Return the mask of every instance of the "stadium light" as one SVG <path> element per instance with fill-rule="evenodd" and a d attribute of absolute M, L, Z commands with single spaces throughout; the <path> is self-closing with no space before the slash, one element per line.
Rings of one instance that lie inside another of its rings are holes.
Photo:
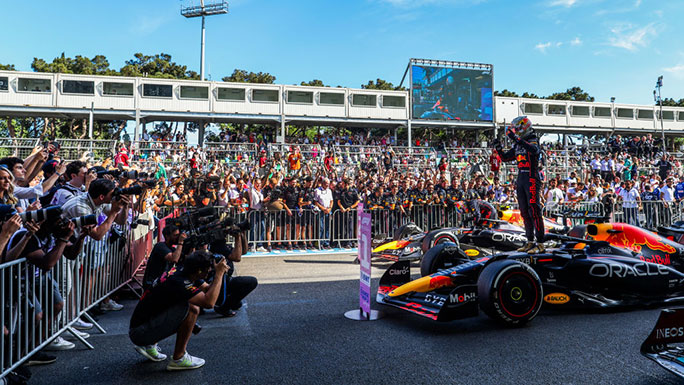
<path fill-rule="evenodd" d="M 205 54 L 205 16 L 209 16 L 223 14 L 228 14 L 228 1 L 223 1 L 205 4 L 204 0 L 200 0 L 200 6 L 191 6 L 183 7 L 181 4 L 181 15 L 187 18 L 202 17 L 201 30 L 201 37 L 200 72 L 200 80 L 204 80 Z"/>
<path fill-rule="evenodd" d="M 663 111 L 662 107 L 661 88 L 663 85 L 663 77 L 662 75 L 658 77 L 655 88 L 653 92 L 654 97 L 654 101 L 660 106 L 660 116 L 661 130 L 663 146 L 663 155 L 667 154 L 666 153 L 666 147 L 664 131 Z"/>

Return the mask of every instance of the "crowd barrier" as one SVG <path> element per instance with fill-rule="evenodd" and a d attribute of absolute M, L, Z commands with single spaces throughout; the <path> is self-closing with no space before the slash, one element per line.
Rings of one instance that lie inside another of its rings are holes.
<path fill-rule="evenodd" d="M 132 278 L 140 268 L 152 247 L 153 239 L 153 228 L 142 224 L 133 229 L 127 225 L 115 229 L 101 241 L 87 239 L 82 252 L 73 262 L 62 256 L 55 266 L 47 271 L 40 269 L 24 258 L 0 264 L 0 303 L 2 310 L 0 321 L 3 326 L 3 337 L 0 343 L 0 363 L 3 377 L 20 365 L 32 355 L 43 348 L 62 333 L 68 333 L 89 348 L 94 349 L 88 341 L 80 337 L 72 325 L 80 317 L 92 323 L 102 333 L 106 332 L 86 312 L 120 288 L 130 284 Z M 138 216 L 153 225 L 155 220 L 149 212 Z"/>
<path fill-rule="evenodd" d="M 221 142 L 205 142 L 204 147 L 208 159 L 217 160 L 223 160 L 230 163 L 234 162 L 249 161 L 256 161 L 258 157 L 257 153 L 258 151 L 256 143 L 243 143 Z"/>
<path fill-rule="evenodd" d="M 67 162 L 81 159 L 86 151 L 88 154 L 88 158 L 103 160 L 109 158 L 113 159 L 117 151 L 117 140 L 101 140 L 79 139 L 64 139 L 60 138 L 58 141 L 60 145 L 59 156 Z"/>

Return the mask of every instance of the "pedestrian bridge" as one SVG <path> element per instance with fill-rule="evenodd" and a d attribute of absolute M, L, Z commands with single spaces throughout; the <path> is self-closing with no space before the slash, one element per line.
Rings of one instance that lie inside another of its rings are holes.
<path fill-rule="evenodd" d="M 493 129 L 496 124 L 489 122 L 432 121 L 410 118 L 410 103 L 408 91 L 396 91 L 204 81 L 43 73 L 11 71 L 0 71 L 0 116 L 20 116 L 85 118 L 91 116 L 96 120 L 135 120 L 137 128 L 140 123 L 164 120 L 278 124 L 284 133 L 285 124 L 338 126 L 369 128 L 425 127 L 475 129 Z M 607 133 L 651 133 L 660 129 L 659 108 L 651 105 L 635 105 L 611 103 L 598 103 L 502 97 L 495 97 L 495 122 L 500 126 L 523 114 L 528 115 L 538 129 L 546 132 Z M 663 112 L 663 126 L 667 135 L 678 135 L 684 133 L 684 108 L 664 107 Z"/>

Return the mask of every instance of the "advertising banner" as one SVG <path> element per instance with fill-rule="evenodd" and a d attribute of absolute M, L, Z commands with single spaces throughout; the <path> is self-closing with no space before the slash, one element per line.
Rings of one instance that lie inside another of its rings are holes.
<path fill-rule="evenodd" d="M 363 205 L 360 203 L 358 210 L 358 227 L 359 231 L 358 236 L 359 245 L 358 252 L 358 257 L 360 264 L 360 291 L 359 298 L 360 308 L 366 315 L 370 315 L 371 311 L 370 303 L 371 301 L 371 214 L 363 212 Z"/>

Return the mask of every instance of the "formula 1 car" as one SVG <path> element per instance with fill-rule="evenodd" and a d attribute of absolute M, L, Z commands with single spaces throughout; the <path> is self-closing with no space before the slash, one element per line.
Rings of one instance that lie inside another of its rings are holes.
<path fill-rule="evenodd" d="M 684 258 L 684 246 L 647 230 L 625 224 L 586 224 L 587 235 L 607 240 L 587 239 L 558 234 L 547 234 L 560 246 L 540 254 L 504 253 L 474 260 L 459 258 L 460 254 L 455 244 L 443 244 L 430 249 L 421 261 L 421 278 L 411 281 L 409 261 L 399 261 L 390 266 L 380 280 L 376 301 L 381 304 L 392 306 L 439 321 L 447 321 L 478 315 L 478 306 L 485 314 L 508 325 L 521 325 L 533 319 L 544 302 L 553 307 L 607 308 L 668 303 L 684 299 L 684 275 L 681 271 Z M 434 267 L 436 259 L 450 260 L 455 266 L 442 270 Z M 608 243 L 624 239 L 633 243 L 632 249 Z"/>
<path fill-rule="evenodd" d="M 461 245 L 465 254 L 472 258 L 477 258 L 484 254 L 490 254 L 494 251 L 512 251 L 521 247 L 527 242 L 519 210 L 506 210 L 498 213 L 505 220 L 485 219 L 469 228 L 454 227 L 423 232 L 419 227 L 412 223 L 402 226 L 396 230 L 392 239 L 384 242 L 372 250 L 372 257 L 395 261 L 404 260 L 420 260 L 427 251 L 436 245 L 449 242 Z M 551 232 L 567 232 L 567 228 L 551 220 L 545 218 L 545 228 Z"/>

